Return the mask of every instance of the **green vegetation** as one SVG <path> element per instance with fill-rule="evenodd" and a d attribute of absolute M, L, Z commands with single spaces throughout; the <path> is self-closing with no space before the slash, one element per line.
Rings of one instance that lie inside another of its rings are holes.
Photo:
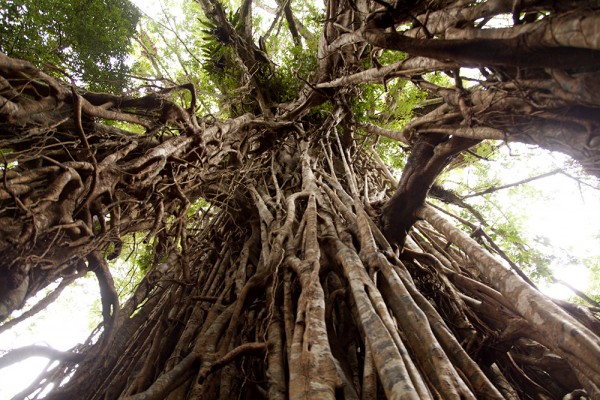
<path fill-rule="evenodd" d="M 126 85 L 128 68 L 126 62 L 131 48 L 130 40 L 134 33 L 140 16 L 139 10 L 128 0 L 75 0 L 71 1 L 51 0 L 3 0 L 0 9 L 0 50 L 9 56 L 28 60 L 42 67 L 51 74 L 59 76 L 64 74 L 74 79 L 79 86 L 84 85 L 93 90 L 121 91 Z"/>

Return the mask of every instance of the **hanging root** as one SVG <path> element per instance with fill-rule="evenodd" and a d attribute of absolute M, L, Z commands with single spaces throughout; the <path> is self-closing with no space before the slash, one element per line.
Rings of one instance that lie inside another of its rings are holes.
<path fill-rule="evenodd" d="M 375 167 L 376 160 L 359 148 L 352 154 L 338 151 L 341 147 L 332 134 L 333 142 L 297 141 L 291 135 L 285 143 L 287 149 L 295 146 L 300 158 L 294 167 L 277 171 L 266 165 L 273 177 L 241 173 L 232 179 L 245 183 L 248 191 L 245 219 L 224 207 L 215 213 L 193 215 L 187 225 L 196 235 L 186 235 L 187 270 L 176 247 L 170 246 L 167 268 L 151 270 L 136 293 L 113 319 L 113 332 L 101 358 L 94 355 L 93 346 L 83 351 L 83 359 L 64 361 L 40 386 L 59 382 L 75 369 L 74 378 L 49 394 L 47 398 L 73 397 L 95 399 L 120 397 L 129 399 L 198 398 L 336 398 L 492 399 L 537 397 L 560 398 L 576 393 L 598 396 L 598 332 L 550 301 L 428 207 L 420 208 L 416 216 L 422 220 L 407 237 L 405 251 L 399 257 L 375 223 L 369 194 L 384 190 L 387 185 Z M 151 291 L 142 291 L 149 279 L 155 282 Z"/>

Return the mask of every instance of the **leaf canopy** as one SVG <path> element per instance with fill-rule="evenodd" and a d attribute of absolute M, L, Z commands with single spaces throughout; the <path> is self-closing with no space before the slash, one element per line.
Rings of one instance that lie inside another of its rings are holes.
<path fill-rule="evenodd" d="M 131 46 L 130 40 L 136 30 L 136 26 L 141 15 L 139 10 L 128 0 L 75 0 L 71 1 L 49 0 L 3 0 L 3 5 L 0 11 L 0 50 L 9 56 L 28 60 L 46 68 L 58 75 L 63 72 L 91 90 L 121 91 L 126 86 L 128 69 L 127 60 Z"/>

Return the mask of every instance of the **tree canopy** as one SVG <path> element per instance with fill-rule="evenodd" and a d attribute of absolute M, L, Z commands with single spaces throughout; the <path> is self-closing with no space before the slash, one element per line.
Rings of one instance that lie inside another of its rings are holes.
<path fill-rule="evenodd" d="M 135 31 L 140 15 L 139 10 L 127 0 L 80 0 L 68 1 L 46 0 L 3 0 L 0 12 L 0 50 L 9 56 L 30 61 L 38 65 L 46 65 L 46 69 L 53 75 L 67 75 L 92 89 L 118 91 L 122 90 L 126 83 L 128 67 L 126 63 L 130 47 L 130 40 Z"/>
<path fill-rule="evenodd" d="M 523 243 L 516 224 L 490 224 L 491 211 L 469 200 L 503 189 L 479 166 L 485 186 L 463 192 L 444 183 L 443 175 L 502 155 L 499 150 L 520 142 L 567 154 L 590 176 L 573 177 L 593 187 L 600 176 L 600 99 L 596 88 L 600 72 L 600 4 L 594 0 L 556 2 L 541 0 L 326 1 L 322 9 L 311 2 L 278 1 L 272 6 L 262 2 L 201 0 L 179 3 L 180 13 L 165 8 L 161 16 L 142 20 L 135 34 L 132 73 L 137 78 L 125 95 L 89 91 L 98 78 L 84 75 L 81 86 L 55 73 L 0 52 L 0 151 L 2 155 L 0 210 L 0 333 L 54 302 L 64 288 L 91 272 L 99 281 L 103 321 L 85 343 L 65 352 L 38 345 L 13 350 L 0 357 L 0 367 L 34 354 L 59 361 L 14 398 L 157 399 L 235 398 L 412 399 L 579 399 L 600 397 L 600 304 L 581 292 L 582 305 L 550 299 L 537 289 L 534 274 L 544 274 L 544 254 Z M 119 296 L 113 272 L 126 263 L 139 271 L 140 281 L 129 296 Z M 125 55 L 131 24 L 119 34 L 106 36 Z M 10 2 L 13 11 L 0 14 L 20 21 L 30 8 Z M 130 23 L 136 22 L 131 4 L 118 8 Z M 26 302 L 56 284 L 32 306 Z M 80 43 L 95 43 L 89 29 Z M 74 32 L 64 40 L 80 44 Z M 113 52 L 97 47 L 109 60 Z"/>

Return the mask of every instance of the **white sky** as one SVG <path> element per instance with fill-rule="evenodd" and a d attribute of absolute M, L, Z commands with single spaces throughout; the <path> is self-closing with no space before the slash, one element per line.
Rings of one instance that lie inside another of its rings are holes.
<path fill-rule="evenodd" d="M 536 235 L 548 237 L 553 246 L 562 249 L 566 253 L 580 258 L 600 255 L 600 192 L 586 187 L 581 187 L 573 180 L 563 175 L 558 175 L 549 179 L 532 182 L 531 185 L 544 191 L 548 196 L 543 200 L 527 206 L 527 213 L 531 222 L 527 225 L 527 230 Z M 582 291 L 587 290 L 590 277 L 589 270 L 582 264 L 572 264 L 564 265 L 553 262 L 552 267 L 555 277 Z M 549 295 L 560 298 L 566 298 L 572 295 L 572 291 L 563 285 L 553 284 L 543 290 Z"/>
<path fill-rule="evenodd" d="M 581 258 L 600 256 L 600 192 L 561 174 L 551 176 L 530 182 L 526 185 L 541 191 L 541 197 L 527 198 L 524 203 L 511 204 L 516 200 L 511 198 L 511 188 L 496 192 L 500 203 L 511 205 L 514 212 L 524 216 L 523 231 L 530 237 L 543 237 L 548 239 L 554 253 Z M 510 153 L 505 146 L 502 150 L 504 158 L 511 158 L 513 164 L 508 167 L 499 163 L 490 163 L 490 173 L 498 172 L 503 184 L 509 184 L 536 175 L 533 171 L 539 171 L 538 175 L 561 167 L 569 157 L 559 153 L 535 150 L 536 157 L 520 157 L 531 152 L 532 146 L 512 143 Z M 583 291 L 587 290 L 589 282 L 589 271 L 581 264 L 574 263 L 562 264 L 558 260 L 550 264 L 556 278 L 562 280 L 576 288 Z M 571 290 L 560 284 L 541 285 L 541 290 L 553 297 L 565 299 L 575 294 Z"/>
<path fill-rule="evenodd" d="M 0 334 L 0 351 L 34 344 L 47 345 L 62 351 L 67 350 L 85 341 L 91 332 L 94 319 L 100 321 L 99 315 L 92 315 L 92 311 L 99 298 L 99 292 L 97 280 L 91 274 L 89 278 L 83 279 L 78 284 L 65 288 L 60 298 L 41 313 L 35 316 L 30 320 L 18 325 L 14 329 Z M 29 385 L 46 366 L 48 362 L 47 358 L 34 357 L 0 370 L 0 400 L 7 400 Z M 41 297 L 37 297 L 27 304 L 35 304 Z"/>

